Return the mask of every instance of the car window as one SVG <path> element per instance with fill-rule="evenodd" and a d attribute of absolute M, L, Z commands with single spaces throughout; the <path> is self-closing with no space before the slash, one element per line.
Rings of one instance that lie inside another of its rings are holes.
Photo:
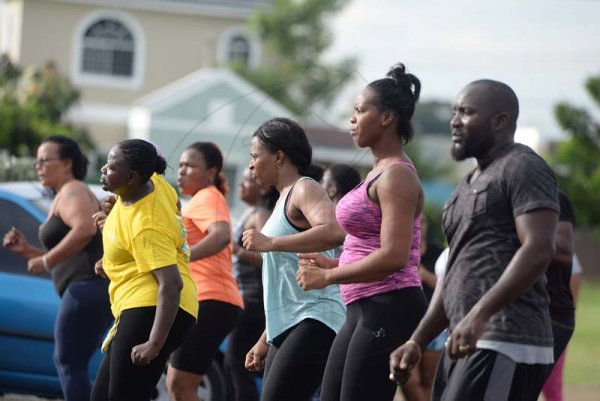
<path fill-rule="evenodd" d="M 18 205 L 8 200 L 0 199 L 0 209 L 2 212 L 0 215 L 0 235 L 3 237 L 13 226 L 18 228 L 24 234 L 31 245 L 42 248 L 38 237 L 39 223 L 34 217 Z M 27 259 L 10 251 L 3 247 L 0 247 L 0 271 L 25 275 L 29 274 L 27 270 Z M 45 276 L 50 277 L 47 273 Z"/>

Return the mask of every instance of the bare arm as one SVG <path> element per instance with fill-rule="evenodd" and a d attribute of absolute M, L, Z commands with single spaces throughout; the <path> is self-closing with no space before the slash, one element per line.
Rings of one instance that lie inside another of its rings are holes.
<path fill-rule="evenodd" d="M 132 348 L 131 356 L 133 364 L 140 365 L 147 365 L 158 355 L 165 343 L 177 314 L 180 302 L 180 295 L 183 284 L 177 265 L 172 265 L 152 270 L 152 274 L 158 283 L 158 298 L 155 317 L 150 333 L 148 341 Z"/>
<path fill-rule="evenodd" d="M 56 205 L 56 211 L 65 224 L 71 228 L 65 237 L 54 247 L 46 253 L 46 259 L 50 268 L 59 262 L 81 251 L 88 244 L 95 234 L 97 229 L 92 216 L 99 210 L 98 204 L 89 190 L 84 183 L 77 181 L 71 181 L 65 185 L 61 191 L 60 197 Z M 42 263 L 41 256 L 38 261 L 31 261 L 35 264 Z"/>
<path fill-rule="evenodd" d="M 447 327 L 449 323 L 444 310 L 443 303 L 443 283 L 440 281 L 434 292 L 431 302 L 425 315 L 412 335 L 409 341 L 399 347 L 390 354 L 390 379 L 399 383 L 405 383 L 408 379 L 411 370 L 419 363 L 422 352 L 429 343 Z"/>
<path fill-rule="evenodd" d="M 202 240 L 190 247 L 190 260 L 193 261 L 209 257 L 218 253 L 231 243 L 231 227 L 229 223 L 224 221 L 217 221 L 208 226 L 207 235 Z"/>
<path fill-rule="evenodd" d="M 298 222 L 302 221 L 308 229 L 300 233 L 273 238 L 266 237 L 255 230 L 245 231 L 243 237 L 244 245 L 246 249 L 264 252 L 276 251 L 285 252 L 318 252 L 335 248 L 343 243 L 345 236 L 344 230 L 340 227 L 335 218 L 334 206 L 321 186 L 312 180 L 304 180 L 295 185 L 290 200 L 290 208 L 295 210 L 302 214 L 303 218 L 297 217 Z"/>
<path fill-rule="evenodd" d="M 258 268 L 262 268 L 262 257 L 260 253 L 252 250 L 247 250 L 242 246 L 241 246 L 236 243 L 234 245 L 234 250 L 239 260 L 243 262 L 254 266 Z M 270 216 L 270 211 L 263 209 L 258 211 L 251 217 L 247 223 L 244 228 L 246 230 L 250 229 L 254 229 L 260 231 Z"/>
<path fill-rule="evenodd" d="M 365 282 L 379 280 L 401 269 L 407 264 L 411 249 L 413 225 L 415 217 L 422 209 L 421 189 L 419 181 L 415 174 L 405 166 L 396 165 L 386 169 L 375 183 L 382 215 L 381 228 L 381 241 L 380 248 L 358 261 L 345 265 L 340 269 L 328 270 L 328 283 L 333 284 Z"/>

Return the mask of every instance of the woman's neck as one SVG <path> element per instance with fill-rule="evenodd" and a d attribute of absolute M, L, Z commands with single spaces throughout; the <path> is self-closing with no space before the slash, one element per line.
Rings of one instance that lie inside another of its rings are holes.
<path fill-rule="evenodd" d="M 75 178 L 71 176 L 69 176 L 60 181 L 56 186 L 52 187 L 55 193 L 59 193 L 60 191 L 64 186 L 66 184 L 70 182 L 75 180 Z"/>
<path fill-rule="evenodd" d="M 291 171 L 289 172 L 280 174 L 275 187 L 280 194 L 286 189 L 294 185 L 302 176 L 296 171 Z"/>
<path fill-rule="evenodd" d="M 140 200 L 153 191 L 154 187 L 151 181 L 147 181 L 146 183 L 142 184 L 139 188 L 135 189 L 128 193 L 120 195 L 122 202 L 126 205 L 130 205 Z"/>

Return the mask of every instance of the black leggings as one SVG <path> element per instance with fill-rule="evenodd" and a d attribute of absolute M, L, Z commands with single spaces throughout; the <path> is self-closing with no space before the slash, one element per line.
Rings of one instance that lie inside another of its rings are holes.
<path fill-rule="evenodd" d="M 307 401 L 311 399 L 321 382 L 330 348 L 335 336 L 335 332 L 323 323 L 312 319 L 306 319 L 276 338 L 275 344 L 270 346 L 267 356 L 261 400 L 266 401 Z"/>
<path fill-rule="evenodd" d="M 233 401 L 259 401 L 259 395 L 255 380 L 256 374 L 248 371 L 245 367 L 245 357 L 249 350 L 254 346 L 261 336 L 265 328 L 265 322 L 264 307 L 262 302 L 252 302 L 245 300 L 245 307 L 241 315 L 235 328 L 228 337 L 227 349 L 225 355 L 225 362 L 226 370 L 231 379 L 233 388 Z"/>
<path fill-rule="evenodd" d="M 154 321 L 156 307 L 142 307 L 125 310 L 121 314 L 118 325 L 118 329 L 102 361 L 92 392 L 91 401 L 149 401 L 164 369 L 169 355 L 182 341 L 195 322 L 194 317 L 180 308 L 165 343 L 158 356 L 148 365 L 144 366 L 134 365 L 131 359 L 131 351 L 133 347 L 147 341 Z"/>
<path fill-rule="evenodd" d="M 198 319 L 196 323 L 189 333 L 185 340 L 172 354 L 169 360 L 169 365 L 178 370 L 200 375 L 205 375 L 208 370 L 221 343 L 234 327 L 242 310 L 240 307 L 226 302 L 213 300 L 205 300 L 199 302 Z"/>
<path fill-rule="evenodd" d="M 427 302 L 421 288 L 405 288 L 359 300 L 348 305 L 346 321 L 335 339 L 329 356 L 321 390 L 321 401 L 360 401 L 364 400 L 391 401 L 394 397 L 396 385 L 389 380 L 389 355 L 397 347 L 407 341 L 426 311 Z"/>

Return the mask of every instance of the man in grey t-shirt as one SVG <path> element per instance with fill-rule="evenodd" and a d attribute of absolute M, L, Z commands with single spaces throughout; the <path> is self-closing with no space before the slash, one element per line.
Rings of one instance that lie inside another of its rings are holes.
<path fill-rule="evenodd" d="M 451 121 L 453 157 L 458 161 L 474 156 L 478 165 L 457 187 L 443 210 L 443 227 L 450 249 L 446 273 L 442 285 L 438 285 L 428 311 L 409 341 L 390 355 L 391 379 L 402 382 L 419 359 L 422 348 L 448 325 L 451 332 L 436 378 L 433 400 L 536 400 L 553 361 L 552 336 L 544 278 L 544 272 L 554 253 L 554 235 L 559 211 L 557 185 L 554 175 L 545 162 L 528 147 L 513 142 L 518 114 L 518 100 L 511 88 L 498 81 L 482 80 L 467 85 L 459 94 L 454 104 L 454 115 Z"/>

